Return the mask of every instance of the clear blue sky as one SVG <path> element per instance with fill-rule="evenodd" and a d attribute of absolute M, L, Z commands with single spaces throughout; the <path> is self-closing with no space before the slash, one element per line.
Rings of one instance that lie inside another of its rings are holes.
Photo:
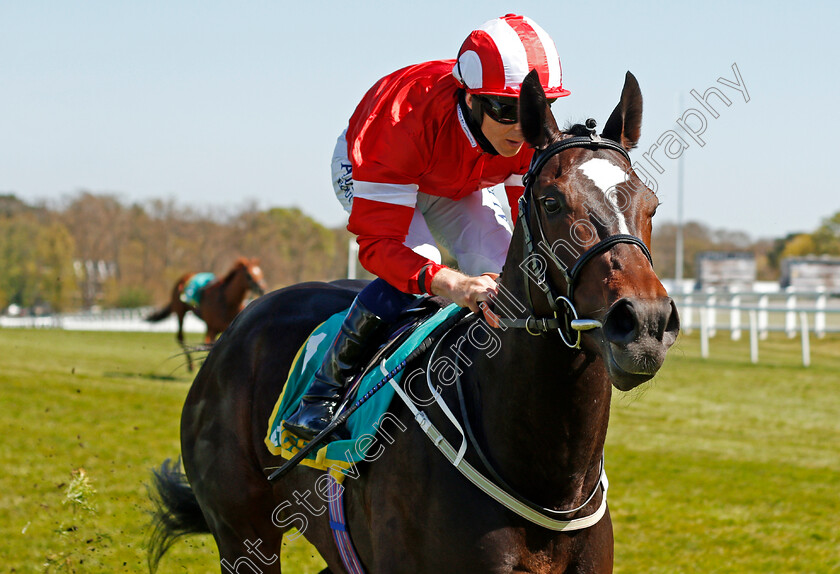
<path fill-rule="evenodd" d="M 565 85 L 573 94 L 553 106 L 560 123 L 594 117 L 602 124 L 617 101 L 626 69 L 637 75 L 645 100 L 642 142 L 633 155 L 638 160 L 688 107 L 699 107 L 687 92 L 716 86 L 731 98 L 732 106 L 717 106 L 721 117 L 708 120 L 703 148 L 692 141 L 685 153 L 685 216 L 715 227 L 746 231 L 756 238 L 812 229 L 840 207 L 836 168 L 840 137 L 837 25 L 840 21 L 840 3 L 696 2 L 496 2 L 261 2 L 167 1 L 127 2 L 110 0 L 83 2 L 36 1 L 0 2 L 0 192 L 11 192 L 26 200 L 61 200 L 81 189 L 118 195 L 124 202 L 171 198 L 180 204 L 234 210 L 254 201 L 259 207 L 296 206 L 326 225 L 341 225 L 346 219 L 332 193 L 329 165 L 334 142 L 362 95 L 376 79 L 402 66 L 424 60 L 454 57 L 465 36 L 483 21 L 512 11 L 530 16 L 552 35 L 561 54 Z M 664 173 L 659 175 L 660 221 L 676 219 L 676 163 L 657 151 Z M 732 64 L 736 62 L 751 100 L 716 82 L 719 77 L 735 80 Z"/>

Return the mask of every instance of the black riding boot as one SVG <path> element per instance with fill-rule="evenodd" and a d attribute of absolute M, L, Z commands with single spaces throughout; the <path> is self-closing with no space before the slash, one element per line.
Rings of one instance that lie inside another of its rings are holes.
<path fill-rule="evenodd" d="M 299 437 L 310 440 L 320 433 L 331 421 L 338 405 L 342 401 L 347 385 L 362 362 L 369 354 L 366 350 L 369 340 L 386 323 L 378 316 L 369 310 L 356 299 L 350 309 L 338 333 L 298 408 L 293 415 L 284 421 L 283 425 Z"/>

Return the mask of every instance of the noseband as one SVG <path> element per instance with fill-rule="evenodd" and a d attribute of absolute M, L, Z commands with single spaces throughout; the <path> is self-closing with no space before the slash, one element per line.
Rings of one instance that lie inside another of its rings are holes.
<path fill-rule="evenodd" d="M 590 118 L 585 123 L 590 136 L 580 136 L 563 139 L 535 152 L 528 171 L 523 178 L 525 189 L 519 200 L 519 220 L 524 232 L 524 254 L 528 272 L 525 278 L 525 293 L 532 313 L 534 308 L 530 293 L 529 276 L 543 292 L 555 318 L 539 318 L 532 316 L 525 319 L 498 318 L 499 325 L 503 327 L 525 328 L 532 336 L 556 330 L 569 348 L 580 348 L 581 331 L 602 328 L 602 323 L 594 319 L 580 318 L 574 305 L 574 290 L 584 266 L 595 257 L 621 243 L 637 245 L 652 265 L 652 257 L 645 243 L 635 235 L 617 234 L 608 236 L 586 250 L 567 271 L 567 267 L 550 248 L 538 216 L 535 227 L 531 225 L 530 212 L 534 184 L 540 172 L 552 157 L 570 148 L 609 149 L 618 152 L 632 164 L 628 152 L 618 143 L 595 134 L 596 121 Z M 542 246 L 542 250 L 559 270 L 566 284 L 565 295 L 557 295 L 546 274 L 546 270 L 535 250 L 535 241 Z"/>
<path fill-rule="evenodd" d="M 262 287 L 259 282 L 255 279 L 251 268 L 245 265 L 244 269 L 246 278 L 248 283 L 248 287 L 252 292 L 256 293 L 261 296 L 265 293 Z"/>

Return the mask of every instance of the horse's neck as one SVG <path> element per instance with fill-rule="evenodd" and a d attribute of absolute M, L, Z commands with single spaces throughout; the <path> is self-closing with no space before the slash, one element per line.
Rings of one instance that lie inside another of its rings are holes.
<path fill-rule="evenodd" d="M 225 299 L 228 304 L 235 305 L 241 304 L 244 299 L 248 289 L 248 282 L 244 273 L 235 273 L 230 279 L 225 290 Z"/>
<path fill-rule="evenodd" d="M 536 502 L 569 508 L 584 501 L 597 481 L 608 421 L 611 390 L 606 370 L 600 358 L 584 351 L 567 349 L 558 335 L 532 336 L 524 329 L 509 328 L 504 331 L 496 329 L 501 345 L 493 358 L 484 352 L 473 350 L 475 364 L 470 379 L 471 387 L 479 389 L 471 402 L 480 413 L 475 421 L 484 437 L 488 456 L 498 465 L 498 471 L 506 481 Z M 524 294 L 525 284 L 515 271 L 502 278 L 502 288 L 526 306 L 528 301 Z"/>
<path fill-rule="evenodd" d="M 536 502 L 568 508 L 580 504 L 588 495 L 597 479 L 607 428 L 611 391 L 601 362 L 581 352 L 573 355 L 563 349 L 559 337 L 534 337 L 521 330 L 509 329 L 500 335 L 500 351 L 492 358 L 480 351 L 473 355 L 475 364 L 466 377 L 472 396 L 468 399 L 475 414 L 472 418 L 486 453 L 506 481 Z"/>

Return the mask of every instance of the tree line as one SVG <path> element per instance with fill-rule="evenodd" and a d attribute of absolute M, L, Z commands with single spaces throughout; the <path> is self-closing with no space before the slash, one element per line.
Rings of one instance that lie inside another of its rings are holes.
<path fill-rule="evenodd" d="M 13 195 L 0 195 L 0 311 L 12 304 L 25 308 L 41 307 L 46 310 L 65 311 L 95 306 L 124 308 L 160 304 L 168 299 L 173 283 L 185 272 L 211 271 L 219 275 L 225 273 L 239 256 L 259 258 L 269 286 L 273 289 L 308 280 L 333 280 L 347 276 L 347 247 L 352 235 L 343 228 L 327 228 L 293 207 L 261 210 L 249 206 L 231 214 L 196 210 L 167 199 L 125 204 L 115 195 L 80 192 L 58 206 L 30 205 Z M 715 230 L 702 223 L 690 222 L 684 225 L 684 277 L 694 277 L 695 254 L 704 251 L 746 251 L 755 254 L 759 279 L 776 280 L 783 257 L 816 254 L 840 255 L 840 211 L 811 233 L 792 234 L 782 238 L 753 240 L 747 234 L 737 231 Z M 674 277 L 676 224 L 666 222 L 655 227 L 651 245 L 656 269 L 661 277 Z"/>
<path fill-rule="evenodd" d="M 347 246 L 351 235 L 344 228 L 329 229 L 294 208 L 246 209 L 230 215 L 211 214 L 162 200 L 125 204 L 114 195 L 80 192 L 60 206 L 30 205 L 11 195 L 0 196 L 0 311 L 12 303 L 24 308 L 42 307 L 46 310 L 64 311 L 92 307 L 134 307 L 160 304 L 167 301 L 175 281 L 184 273 L 206 271 L 224 274 L 239 256 L 258 257 L 269 287 L 278 288 L 307 280 L 332 280 L 347 276 Z"/>
<path fill-rule="evenodd" d="M 826 218 L 818 228 L 812 233 L 806 233 L 790 234 L 775 241 L 771 254 L 774 261 L 778 262 L 787 257 L 793 257 L 813 255 L 818 255 L 840 256 L 840 211 L 829 218 Z"/>
<path fill-rule="evenodd" d="M 712 228 L 702 223 L 690 221 L 683 226 L 684 262 L 683 277 L 695 277 L 696 254 L 706 251 L 733 251 L 750 253 L 755 256 L 758 280 L 778 280 L 782 261 L 789 257 L 820 255 L 840 256 L 840 211 L 824 220 L 813 232 L 792 233 L 782 237 L 753 240 L 744 232 Z M 654 257 L 654 266 L 659 277 L 675 277 L 675 270 L 677 225 L 667 222 L 659 225 L 655 224 L 651 250 Z"/>
<path fill-rule="evenodd" d="M 768 257 L 774 241 L 767 239 L 753 240 L 744 232 L 714 229 L 705 224 L 693 221 L 683 224 L 683 278 L 696 277 L 696 257 L 700 252 L 715 251 L 744 252 L 752 253 L 756 258 L 757 280 L 770 280 L 778 278 L 778 267 L 773 265 Z M 660 277 L 675 277 L 677 224 L 669 222 L 658 225 L 654 224 L 651 250 L 654 261 L 654 269 Z"/>

